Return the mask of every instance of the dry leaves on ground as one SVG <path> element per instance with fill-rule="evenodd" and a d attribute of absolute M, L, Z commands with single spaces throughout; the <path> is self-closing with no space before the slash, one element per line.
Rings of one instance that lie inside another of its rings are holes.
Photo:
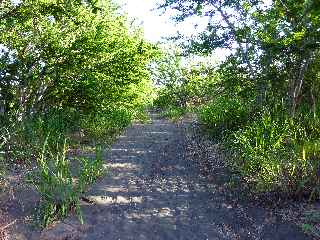
<path fill-rule="evenodd" d="M 6 214 L 1 211 L 0 212 L 0 240 L 8 240 L 9 238 L 8 230 L 10 226 L 14 225 L 16 221 L 16 220 L 10 222 L 9 219 L 9 218 Z"/>

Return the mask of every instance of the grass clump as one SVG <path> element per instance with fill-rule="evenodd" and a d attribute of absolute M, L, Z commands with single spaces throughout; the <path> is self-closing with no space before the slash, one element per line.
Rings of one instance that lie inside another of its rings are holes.
<path fill-rule="evenodd" d="M 224 131 L 229 130 L 227 131 L 238 129 L 246 123 L 248 119 L 249 112 L 249 108 L 248 103 L 245 103 L 238 97 L 219 96 L 221 97 L 216 98 L 208 104 L 202 106 L 198 111 L 198 116 L 200 121 L 213 131 L 213 134 L 217 135 L 221 135 Z"/>
<path fill-rule="evenodd" d="M 39 226 L 44 228 L 54 221 L 67 217 L 71 211 L 75 211 L 78 216 L 82 224 L 83 220 L 80 207 L 80 198 L 87 186 L 93 183 L 97 178 L 103 174 L 102 159 L 102 151 L 100 147 L 96 147 L 96 155 L 95 159 L 85 158 L 77 158 L 72 161 L 67 157 L 67 152 L 68 148 L 66 140 L 65 140 L 63 145 L 58 145 L 54 148 L 50 148 L 47 141 L 44 143 L 41 155 L 37 160 L 36 169 L 28 176 L 28 181 L 38 193 L 40 197 L 40 202 L 35 217 L 36 222 Z"/>
<path fill-rule="evenodd" d="M 315 115 L 302 109 L 295 116 L 291 116 L 285 112 L 285 110 L 278 106 L 266 106 L 259 110 L 251 108 L 250 101 L 243 102 L 240 97 L 233 97 L 219 96 L 209 103 L 201 107 L 198 111 L 199 120 L 205 125 L 210 133 L 216 138 L 221 139 L 228 153 L 228 163 L 235 172 L 239 174 L 252 192 L 257 193 L 276 192 L 281 193 L 285 196 L 299 197 L 308 196 L 309 199 L 320 199 L 320 145 L 319 118 Z"/>
<path fill-rule="evenodd" d="M 82 114 L 70 109 L 53 109 L 44 114 L 38 114 L 31 117 L 27 117 L 21 121 L 14 121 L 9 119 L 4 127 L 0 129 L 0 184 L 2 184 L 2 171 L 7 165 L 8 171 L 13 166 L 18 167 L 22 173 L 26 171 L 30 172 L 27 179 L 29 186 L 37 191 L 40 197 L 40 203 L 35 216 L 36 223 L 41 227 L 45 227 L 54 221 L 67 217 L 70 212 L 76 212 L 82 222 L 79 200 L 82 194 L 90 184 L 94 183 L 97 178 L 103 174 L 104 170 L 102 158 L 102 146 L 109 146 L 113 139 L 117 135 L 126 127 L 130 124 L 133 119 L 130 111 L 126 109 L 117 109 L 113 108 L 108 111 L 87 115 Z M 77 149 L 91 145 L 96 149 L 95 158 L 82 157 L 81 155 L 72 159 L 68 158 L 67 152 L 72 147 Z"/>
<path fill-rule="evenodd" d="M 178 120 L 187 113 L 188 110 L 187 109 L 183 107 L 173 106 L 169 106 L 167 109 L 166 108 L 162 114 L 163 117 L 168 118 L 174 121 L 176 121 Z"/>
<path fill-rule="evenodd" d="M 269 114 L 265 114 L 251 123 L 227 136 L 225 144 L 231 152 L 230 162 L 233 168 L 238 171 L 251 187 L 252 190 L 258 192 L 265 192 L 276 191 L 288 194 L 287 195 L 303 196 L 307 195 L 311 199 L 319 199 L 320 195 L 319 186 L 320 148 L 320 142 L 318 137 L 313 136 L 315 132 L 310 132 L 304 119 L 298 118 L 293 118 L 289 116 L 276 117 Z"/>

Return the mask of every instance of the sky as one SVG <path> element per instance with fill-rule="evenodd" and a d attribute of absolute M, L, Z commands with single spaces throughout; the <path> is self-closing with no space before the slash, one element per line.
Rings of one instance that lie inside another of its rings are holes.
<path fill-rule="evenodd" d="M 176 24 L 171 18 L 174 14 L 174 12 L 167 11 L 166 13 L 162 14 L 162 12 L 158 10 L 152 10 L 157 7 L 157 3 L 161 3 L 161 0 L 117 0 L 121 3 L 125 5 L 124 10 L 128 13 L 129 17 L 136 20 L 136 22 L 142 26 L 144 30 L 144 34 L 146 39 L 152 42 L 158 42 L 162 40 L 167 37 L 175 36 L 178 31 L 185 36 L 189 36 L 196 35 L 201 32 L 206 28 L 208 21 L 199 17 L 193 17 L 184 21 L 183 23 Z M 223 61 L 230 52 L 225 49 L 218 49 L 213 53 L 219 61 Z"/>
<path fill-rule="evenodd" d="M 162 15 L 160 11 L 152 10 L 157 7 L 157 3 L 160 3 L 164 0 L 116 0 L 125 5 L 125 10 L 128 14 L 130 18 L 134 18 L 137 19 L 137 23 L 141 23 L 144 30 L 144 34 L 146 39 L 152 42 L 158 42 L 167 37 L 174 36 L 177 31 L 181 32 L 185 36 L 189 36 L 196 35 L 204 30 L 207 26 L 208 20 L 200 17 L 194 17 L 183 22 L 177 25 L 170 17 L 174 16 L 174 12 L 169 11 Z M 226 49 L 216 49 L 214 54 L 218 60 L 223 61 L 231 52 Z M 263 0 L 266 8 L 272 4 L 272 0 Z M 197 25 L 197 28 L 194 26 Z"/>
<path fill-rule="evenodd" d="M 161 16 L 159 11 L 153 9 L 157 6 L 158 0 L 127 0 L 126 3 L 127 4 L 126 9 L 128 13 L 129 17 L 137 19 L 138 23 L 142 24 L 144 30 L 145 38 L 153 42 L 160 41 L 162 37 L 166 37 L 174 34 L 176 31 L 174 24 L 170 19 L 170 15 L 168 14 Z"/>
<path fill-rule="evenodd" d="M 177 25 L 170 17 L 174 16 L 174 12 L 167 11 L 164 15 L 160 10 L 154 10 L 157 6 L 157 4 L 163 2 L 160 0 L 120 0 L 126 5 L 125 9 L 128 13 L 129 17 L 137 19 L 137 22 L 142 24 L 144 30 L 145 38 L 150 41 L 155 42 L 161 41 L 161 39 L 167 37 L 172 36 L 179 31 L 185 35 L 189 36 L 204 29 L 206 22 L 196 17 L 185 22 Z M 198 25 L 197 29 L 193 26 L 196 24 Z"/>

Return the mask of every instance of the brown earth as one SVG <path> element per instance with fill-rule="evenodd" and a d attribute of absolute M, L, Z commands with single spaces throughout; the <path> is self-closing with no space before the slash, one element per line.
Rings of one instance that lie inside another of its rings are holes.
<path fill-rule="evenodd" d="M 21 239 L 31 240 L 35 239 L 54 240 L 80 239 L 85 240 L 144 240 L 208 240 L 234 240 L 238 239 L 285 240 L 307 240 L 311 238 L 304 234 L 298 226 L 266 208 L 249 204 L 233 201 L 232 194 L 226 190 L 229 175 L 228 171 L 223 165 L 223 159 L 216 151 L 206 152 L 206 147 L 199 153 L 195 154 L 191 146 L 195 144 L 192 134 L 186 130 L 191 123 L 176 124 L 160 118 L 158 114 L 151 112 L 152 122 L 147 124 L 135 124 L 124 132 L 112 147 L 111 151 L 105 153 L 105 165 L 108 169 L 107 175 L 93 186 L 86 194 L 83 199 L 82 206 L 85 225 L 80 225 L 75 216 L 71 217 L 56 225 L 41 232 L 31 226 L 28 219 L 37 202 L 36 194 L 23 190 L 23 186 L 14 197 L 7 196 L 7 201 L 1 204 L 0 209 L 7 213 L 9 218 L 8 223 L 16 219 L 16 223 L 8 228 L 10 235 L 9 239 Z M 204 159 L 211 158 L 211 162 L 216 163 L 204 170 L 212 172 L 208 175 L 203 174 L 203 169 L 199 165 L 200 158 Z"/>

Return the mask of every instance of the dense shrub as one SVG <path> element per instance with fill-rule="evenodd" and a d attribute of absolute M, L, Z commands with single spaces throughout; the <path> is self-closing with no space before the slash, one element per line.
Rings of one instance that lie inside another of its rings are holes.
<path fill-rule="evenodd" d="M 216 98 L 211 102 L 203 106 L 199 109 L 198 114 L 200 121 L 216 132 L 220 131 L 229 130 L 234 130 L 239 128 L 244 125 L 247 121 L 249 116 L 249 103 L 246 103 L 237 97 L 220 96 Z"/>
<path fill-rule="evenodd" d="M 174 120 L 178 120 L 180 118 L 188 111 L 187 108 L 183 107 L 170 106 L 170 104 L 164 111 L 162 114 L 164 117 Z"/>
<path fill-rule="evenodd" d="M 48 143 L 49 146 L 54 146 L 58 143 L 61 143 L 61 139 L 65 139 L 69 133 L 79 130 L 79 114 L 74 111 L 65 109 L 63 110 L 53 109 L 48 112 L 43 114 L 39 114 L 26 118 L 22 121 L 14 121 L 9 119 L 6 125 L 1 128 L 0 131 L 1 140 L 0 149 L 3 153 L 6 161 L 20 163 L 29 163 L 37 157 L 41 153 L 42 145 L 46 138 L 49 136 Z"/>
<path fill-rule="evenodd" d="M 117 109 L 110 109 L 110 110 L 93 114 L 85 118 L 81 122 L 81 127 L 83 130 L 85 135 L 90 138 L 95 139 L 99 141 L 107 140 L 113 137 L 130 124 L 133 118 L 132 114 L 129 110 L 122 108 Z"/>
<path fill-rule="evenodd" d="M 154 100 L 153 105 L 159 108 L 164 109 L 170 106 L 177 106 L 178 104 L 178 100 L 176 94 L 172 91 L 168 89 L 164 88 L 160 88 L 162 89 L 158 89 L 157 98 Z"/>
<path fill-rule="evenodd" d="M 231 134 L 228 138 L 227 145 L 232 152 L 230 161 L 234 168 L 240 172 L 241 174 L 256 191 L 279 191 L 291 194 L 311 194 L 311 198 L 319 198 L 319 193 L 318 184 L 320 160 L 319 138 L 313 138 L 312 134 L 308 131 L 301 119 L 294 119 L 289 117 L 275 118 L 268 114 L 266 114 L 245 127 Z"/>

